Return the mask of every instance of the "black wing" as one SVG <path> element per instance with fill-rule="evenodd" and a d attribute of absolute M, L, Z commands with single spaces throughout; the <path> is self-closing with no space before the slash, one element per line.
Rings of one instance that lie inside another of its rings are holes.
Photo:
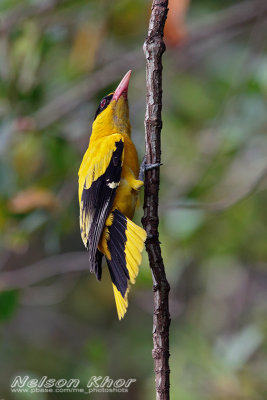
<path fill-rule="evenodd" d="M 120 183 L 121 172 L 122 168 L 122 157 L 124 144 L 122 140 L 115 142 L 115 149 L 113 153 L 109 164 L 104 174 L 100 176 L 97 180 L 92 182 L 91 186 L 87 190 L 84 186 L 81 199 L 83 204 L 83 214 L 85 218 L 90 216 L 89 231 L 87 235 L 87 245 L 89 256 L 90 271 L 97 273 L 96 253 L 99 240 L 105 224 L 105 222 L 112 208 L 116 192 L 116 190 Z"/>

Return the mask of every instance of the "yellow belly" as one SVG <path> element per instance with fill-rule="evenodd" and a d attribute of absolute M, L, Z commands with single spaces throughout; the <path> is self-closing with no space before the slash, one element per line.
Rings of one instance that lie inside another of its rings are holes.
<path fill-rule="evenodd" d="M 119 187 L 117 189 L 115 198 L 113 204 L 112 210 L 117 209 L 124 215 L 130 219 L 133 218 L 139 194 L 138 190 L 142 186 L 142 182 L 138 180 L 139 163 L 138 162 L 137 153 L 134 145 L 131 140 L 127 136 L 124 143 L 124 160 Z M 107 245 L 108 231 L 108 226 L 112 223 L 112 219 L 110 214 L 106 221 L 106 225 L 104 229 L 98 246 L 99 250 L 109 258 L 109 253 Z"/>
<path fill-rule="evenodd" d="M 113 209 L 118 209 L 119 211 L 130 219 L 132 219 L 134 215 L 135 210 L 138 196 L 138 192 L 132 189 L 132 188 L 127 180 L 123 178 L 122 180 L 121 178 L 120 186 L 118 187 L 116 195 L 113 206 Z"/>
<path fill-rule="evenodd" d="M 134 189 L 136 189 L 136 181 L 138 178 L 139 165 L 138 160 L 136 149 L 133 143 L 129 137 L 125 137 L 124 142 L 124 161 L 122 169 L 120 184 L 117 190 L 116 195 L 114 200 L 113 209 L 117 209 L 123 214 L 132 220 L 134 213 L 138 197 L 138 191 Z"/>

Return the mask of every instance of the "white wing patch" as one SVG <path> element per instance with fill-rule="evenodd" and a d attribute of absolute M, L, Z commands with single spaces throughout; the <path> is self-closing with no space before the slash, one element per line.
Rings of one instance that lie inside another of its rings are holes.
<path fill-rule="evenodd" d="M 117 188 L 120 184 L 120 182 L 109 182 L 111 183 L 107 183 L 107 186 L 112 189 L 113 189 Z"/>

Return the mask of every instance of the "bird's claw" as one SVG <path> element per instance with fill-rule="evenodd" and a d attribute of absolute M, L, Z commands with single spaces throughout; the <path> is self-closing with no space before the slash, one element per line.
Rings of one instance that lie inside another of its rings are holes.
<path fill-rule="evenodd" d="M 141 164 L 139 174 L 139 180 L 144 181 L 145 171 L 148 171 L 153 169 L 154 168 L 158 168 L 162 165 L 161 163 L 147 164 L 146 165 L 145 158 L 144 158 Z"/>
<path fill-rule="evenodd" d="M 145 171 L 151 170 L 151 169 L 159 167 L 163 164 L 160 163 L 156 163 L 152 164 L 145 164 Z"/>

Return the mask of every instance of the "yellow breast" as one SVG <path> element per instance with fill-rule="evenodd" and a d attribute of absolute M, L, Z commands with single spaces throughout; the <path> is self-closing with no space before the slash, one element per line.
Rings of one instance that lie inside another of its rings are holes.
<path fill-rule="evenodd" d="M 121 212 L 129 218 L 132 219 L 135 210 L 138 197 L 138 193 L 133 187 L 133 183 L 138 177 L 139 166 L 137 154 L 135 146 L 129 137 L 126 134 L 124 137 L 124 160 L 123 164 L 121 177 L 120 184 L 117 190 L 116 195 L 114 200 L 113 209 L 117 208 Z"/>

